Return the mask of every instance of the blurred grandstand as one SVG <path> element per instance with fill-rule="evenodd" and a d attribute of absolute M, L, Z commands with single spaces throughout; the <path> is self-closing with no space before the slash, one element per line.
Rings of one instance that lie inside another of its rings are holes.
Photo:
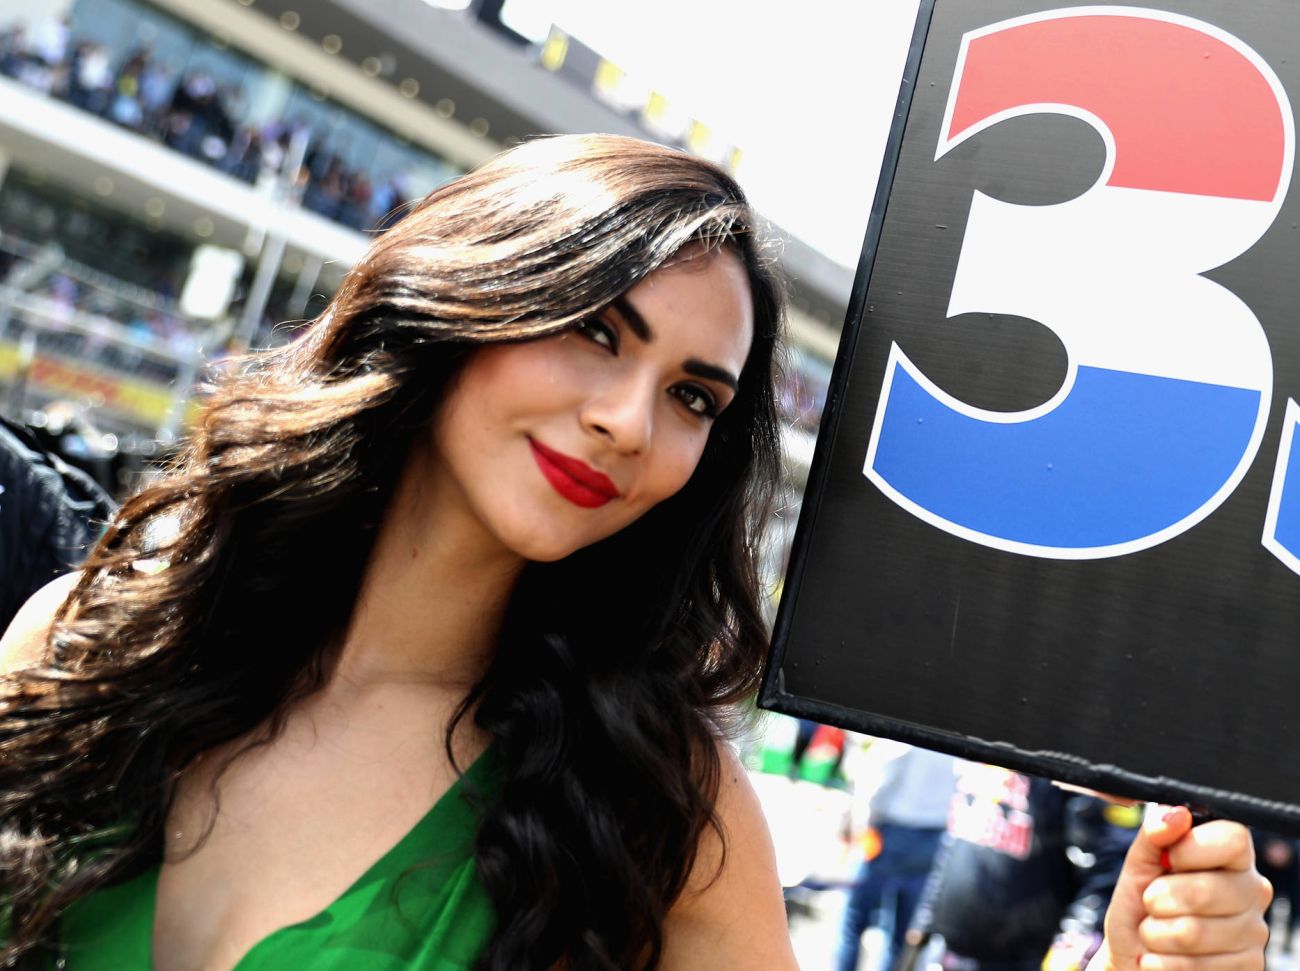
<path fill-rule="evenodd" d="M 630 86 L 618 68 L 557 26 L 543 43 L 532 43 L 502 24 L 502 0 L 479 0 L 460 11 L 421 0 L 316 0 L 311 5 L 276 0 L 0 0 L 0 406 L 7 415 L 39 425 L 71 408 L 104 441 L 133 460 L 115 463 L 132 469 L 182 433 L 192 386 L 206 364 L 227 352 L 287 339 L 296 324 L 319 312 L 372 234 L 399 218 L 404 205 L 509 145 L 540 132 L 600 130 L 656 138 L 736 166 L 739 148 L 717 142 L 712 126 L 676 111 L 654 92 Z M 794 238 L 786 240 L 784 263 L 794 283 L 791 366 L 783 395 L 792 480 L 802 483 L 852 275 Z"/>

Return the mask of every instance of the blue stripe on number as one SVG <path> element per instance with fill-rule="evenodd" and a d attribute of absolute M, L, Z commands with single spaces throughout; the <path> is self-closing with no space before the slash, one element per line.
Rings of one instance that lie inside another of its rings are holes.
<path fill-rule="evenodd" d="M 918 384 L 901 366 L 895 370 L 873 464 L 876 473 L 903 496 L 944 520 L 1000 539 L 1062 549 L 1098 547 L 1138 540 L 1173 525 L 1199 509 L 1233 475 L 1251 439 L 1260 406 L 1258 391 L 1106 369 L 1080 366 L 1071 392 L 1053 411 L 1024 422 L 992 423 L 953 411 Z M 1295 537 L 1300 542 L 1300 523 L 1294 523 Z"/>

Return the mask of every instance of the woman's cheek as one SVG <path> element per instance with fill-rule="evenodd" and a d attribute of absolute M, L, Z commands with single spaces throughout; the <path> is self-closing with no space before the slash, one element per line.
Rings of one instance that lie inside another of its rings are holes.
<path fill-rule="evenodd" d="M 671 472 L 666 478 L 665 491 L 659 501 L 669 498 L 683 488 L 693 475 L 702 457 L 708 434 L 696 434 L 690 436 L 675 456 Z"/>

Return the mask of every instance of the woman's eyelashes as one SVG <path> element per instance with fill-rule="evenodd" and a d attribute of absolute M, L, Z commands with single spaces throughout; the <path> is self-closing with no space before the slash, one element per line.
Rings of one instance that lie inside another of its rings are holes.
<path fill-rule="evenodd" d="M 673 393 L 685 406 L 688 410 L 697 415 L 711 419 L 716 418 L 720 410 L 715 396 L 702 386 L 691 384 L 676 386 Z"/>
<path fill-rule="evenodd" d="M 619 339 L 616 327 L 598 318 L 592 318 L 579 325 L 578 331 L 594 343 L 609 350 L 612 354 L 617 354 L 619 349 Z"/>

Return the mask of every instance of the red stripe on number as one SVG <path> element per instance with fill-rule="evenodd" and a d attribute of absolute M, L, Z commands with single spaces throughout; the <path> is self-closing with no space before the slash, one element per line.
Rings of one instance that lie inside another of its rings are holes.
<path fill-rule="evenodd" d="M 1070 16 L 1026 23 L 973 39 L 969 46 L 948 139 L 999 112 L 1036 103 L 1057 103 L 1087 109 L 1109 126 L 1116 143 L 1116 159 L 1108 185 L 1233 198 L 1273 201 L 1284 165 L 1285 135 L 1281 106 L 1270 83 L 1250 60 L 1223 40 L 1182 24 L 1127 15 Z"/>

